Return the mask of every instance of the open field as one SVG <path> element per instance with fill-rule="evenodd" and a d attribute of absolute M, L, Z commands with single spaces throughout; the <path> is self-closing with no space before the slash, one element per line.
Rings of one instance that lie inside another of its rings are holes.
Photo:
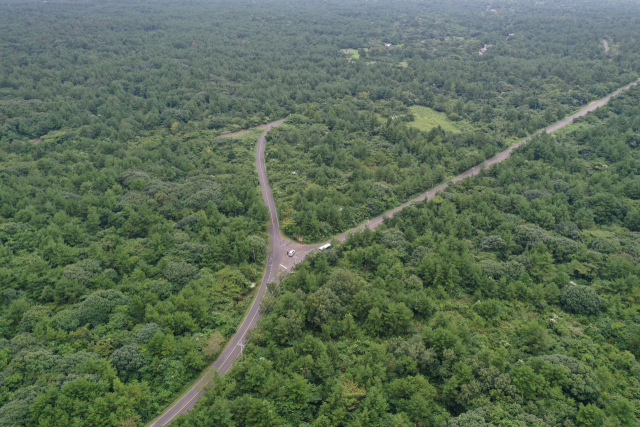
<path fill-rule="evenodd" d="M 341 53 L 342 51 L 343 55 L 345 50 L 349 50 L 349 53 L 346 55 L 350 55 L 352 58 L 356 59 L 359 59 L 360 57 L 357 48 L 344 48 L 346 49 L 341 49 Z M 368 48 L 364 48 L 365 51 L 368 51 Z"/>
<path fill-rule="evenodd" d="M 465 130 L 471 126 L 467 123 L 462 121 L 456 122 L 448 119 L 445 113 L 438 112 L 428 107 L 420 106 L 413 106 L 409 108 L 415 117 L 415 120 L 409 123 L 412 126 L 424 131 L 428 131 L 434 127 L 441 126 L 444 130 L 452 132 L 460 132 Z"/>

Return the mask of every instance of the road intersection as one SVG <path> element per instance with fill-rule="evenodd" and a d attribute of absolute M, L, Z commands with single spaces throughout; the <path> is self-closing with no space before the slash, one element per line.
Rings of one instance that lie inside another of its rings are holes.
<path fill-rule="evenodd" d="M 270 246 L 264 277 L 249 311 L 235 334 L 228 343 L 224 351 L 193 387 L 183 395 L 164 413 L 152 422 L 148 427 L 159 427 L 169 425 L 177 416 L 188 412 L 205 392 L 212 379 L 212 375 L 221 375 L 229 371 L 235 360 L 239 357 L 246 342 L 247 333 L 256 326 L 261 317 L 260 305 L 267 291 L 267 284 L 278 280 L 292 269 L 295 264 L 303 261 L 306 256 L 323 244 L 311 245 L 302 245 L 285 238 L 280 232 L 276 208 L 268 179 L 264 154 L 266 142 L 266 134 L 274 127 L 281 125 L 287 119 L 282 119 L 266 126 L 258 141 L 256 152 L 256 163 L 263 199 L 270 212 L 269 232 Z M 367 228 L 374 229 L 383 223 L 385 217 L 393 217 L 394 214 L 415 203 L 431 198 L 449 186 L 445 183 L 347 232 L 335 238 L 343 243 L 350 234 Z M 576 118 L 583 116 L 606 104 L 612 97 L 638 83 L 634 82 L 597 101 L 590 104 L 576 113 L 548 127 L 541 132 L 551 133 L 571 123 Z M 528 138 L 513 145 L 501 153 L 452 179 L 454 183 L 471 176 L 479 174 L 481 170 L 493 164 L 498 163 L 508 158 L 514 150 L 528 142 L 532 138 Z M 287 251 L 296 250 L 295 257 L 287 257 Z"/>

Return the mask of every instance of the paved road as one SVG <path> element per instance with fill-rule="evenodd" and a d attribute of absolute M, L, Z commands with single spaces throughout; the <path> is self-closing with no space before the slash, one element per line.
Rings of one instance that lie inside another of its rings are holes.
<path fill-rule="evenodd" d="M 428 200 L 435 196 L 437 192 L 441 191 L 449 186 L 445 183 L 415 198 L 410 201 L 367 222 L 352 230 L 337 237 L 338 241 L 345 241 L 348 235 L 365 228 L 373 229 L 383 223 L 385 217 L 391 218 L 394 214 L 415 203 L 426 199 Z M 620 89 L 600 100 L 594 102 L 585 107 L 578 112 L 550 126 L 544 130 L 549 134 L 571 123 L 576 118 L 581 117 L 594 110 L 606 104 L 612 97 L 638 83 L 635 82 Z M 477 175 L 482 169 L 506 159 L 510 156 L 513 151 L 529 141 L 530 137 L 511 146 L 506 150 L 475 167 L 463 173 L 452 179 L 454 183 L 471 176 Z M 288 242 L 285 250 L 296 249 L 296 255 L 302 255 L 295 261 L 300 262 L 306 254 L 316 247 L 298 245 L 292 242 Z M 282 263 L 290 268 L 293 263 L 290 260 L 286 260 Z"/>
<path fill-rule="evenodd" d="M 211 375 L 224 374 L 229 370 L 235 360 L 240 354 L 244 345 L 247 332 L 255 327 L 261 316 L 259 311 L 261 302 L 267 289 L 266 285 L 275 279 L 278 272 L 281 258 L 281 241 L 277 216 L 272 194 L 268 181 L 265 167 L 264 152 L 267 132 L 273 127 L 280 125 L 284 119 L 266 126 L 258 141 L 256 153 L 256 161 L 261 189 L 265 203 L 269 209 L 271 216 L 268 229 L 271 243 L 264 277 L 257 294 L 247 315 L 235 334 L 231 339 L 223 352 L 197 383 L 162 415 L 153 422 L 149 427 L 157 427 L 169 425 L 175 417 L 190 410 L 204 393 L 207 385 L 211 383 Z"/>
<path fill-rule="evenodd" d="M 190 410 L 204 393 L 206 386 L 210 383 L 212 375 L 223 374 L 227 372 L 241 352 L 247 332 L 255 327 L 262 314 L 259 312 L 260 304 L 265 294 L 267 283 L 276 281 L 321 244 L 311 246 L 298 244 L 282 237 L 280 233 L 275 204 L 268 180 L 264 155 L 267 131 L 283 123 L 284 119 L 267 125 L 258 141 L 256 155 L 256 162 L 263 199 L 269 209 L 271 220 L 269 224 L 270 248 L 265 274 L 263 280 L 249 312 L 223 352 L 200 380 L 165 413 L 152 423 L 149 427 L 158 427 L 168 425 L 177 416 Z M 348 232 L 336 237 L 340 241 L 345 241 L 350 234 L 365 228 L 374 229 L 383 223 L 385 217 L 390 217 L 410 205 L 434 197 L 436 193 L 447 188 L 449 184 L 442 184 L 402 205 L 371 220 Z M 600 100 L 590 104 L 580 111 L 545 129 L 546 133 L 551 133 L 571 123 L 574 118 L 583 116 L 608 102 L 615 95 L 638 83 L 632 83 Z M 484 168 L 507 159 L 515 149 L 528 142 L 529 138 L 510 146 L 510 148 L 479 165 L 455 177 L 452 181 L 457 182 L 468 177 L 476 175 Z M 296 250 L 295 257 L 289 257 L 285 254 L 292 249 Z"/>

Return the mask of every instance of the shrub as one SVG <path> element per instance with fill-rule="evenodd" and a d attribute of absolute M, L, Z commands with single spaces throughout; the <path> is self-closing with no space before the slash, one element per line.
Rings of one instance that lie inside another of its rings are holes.
<path fill-rule="evenodd" d="M 505 266 L 503 263 L 491 260 L 483 260 L 480 264 L 483 274 L 495 280 L 499 280 L 505 273 Z"/>
<path fill-rule="evenodd" d="M 403 249 L 406 242 L 406 240 L 403 232 L 397 229 L 388 229 L 390 230 L 385 230 L 380 233 L 381 237 L 381 244 L 389 248 L 394 249 Z"/>
<path fill-rule="evenodd" d="M 477 303 L 473 306 L 474 311 L 488 321 L 494 321 L 499 317 L 502 310 L 502 307 L 499 301 L 492 299 L 488 299 Z"/>
<path fill-rule="evenodd" d="M 157 332 L 163 332 L 163 330 L 158 324 L 154 323 L 149 323 L 134 332 L 134 339 L 136 343 L 143 344 L 148 344 Z"/>
<path fill-rule="evenodd" d="M 571 239 L 576 240 L 580 238 L 579 230 L 578 226 L 574 223 L 569 221 L 561 222 L 555 225 L 555 231 L 563 236 Z"/>
<path fill-rule="evenodd" d="M 34 306 L 26 312 L 20 322 L 19 329 L 24 332 L 32 332 L 34 327 L 39 321 L 43 319 L 48 318 L 52 315 L 52 311 L 48 308 L 43 306 Z"/>
<path fill-rule="evenodd" d="M 77 329 L 79 325 L 79 321 L 77 311 L 73 310 L 66 309 L 57 313 L 52 319 L 51 323 L 52 327 L 58 330 L 63 330 L 68 332 L 73 331 Z"/>
<path fill-rule="evenodd" d="M 109 359 L 111 362 L 121 375 L 125 374 L 126 375 L 137 372 L 141 368 L 144 366 L 144 357 L 140 354 L 139 349 L 137 344 L 131 344 L 122 347 L 114 351 L 111 355 Z"/>
<path fill-rule="evenodd" d="M 108 317 L 116 306 L 129 304 L 129 298 L 120 292 L 115 290 L 101 290 L 92 294 L 80 304 L 77 314 L 80 325 L 84 325 L 89 323 L 95 326 L 107 321 Z"/>
<path fill-rule="evenodd" d="M 102 269 L 98 261 L 91 259 L 87 259 L 76 263 L 68 265 L 63 272 L 63 277 L 70 280 L 74 280 L 85 286 L 87 285 L 94 274 L 99 273 Z"/>
<path fill-rule="evenodd" d="M 164 277 L 169 281 L 181 287 L 183 287 L 197 276 L 198 271 L 195 267 L 190 264 L 183 262 L 168 262 L 164 270 Z"/>
<path fill-rule="evenodd" d="M 620 251 L 620 240 L 613 238 L 609 238 L 599 237 L 594 240 L 591 245 L 591 249 L 592 249 L 601 253 L 608 254 L 614 253 Z"/>
<path fill-rule="evenodd" d="M 560 296 L 560 301 L 564 310 L 570 313 L 585 315 L 594 315 L 598 313 L 602 306 L 602 302 L 599 296 L 590 288 L 586 286 L 576 285 L 569 285 L 564 287 Z"/>
<path fill-rule="evenodd" d="M 209 187 L 201 190 L 197 192 L 191 196 L 186 200 L 186 204 L 195 211 L 197 211 L 205 209 L 208 203 L 212 202 L 218 206 L 220 206 L 223 199 L 223 195 L 221 187 L 217 183 L 209 183 Z"/>
<path fill-rule="evenodd" d="M 500 251 L 498 252 L 504 251 L 507 247 L 507 245 L 501 237 L 497 235 L 491 235 L 482 238 L 480 242 L 480 249 L 484 251 Z"/>
<path fill-rule="evenodd" d="M 191 227 L 195 226 L 198 222 L 198 217 L 194 215 L 190 215 L 185 217 L 176 223 L 175 227 L 179 229 L 183 230 L 187 227 Z"/>

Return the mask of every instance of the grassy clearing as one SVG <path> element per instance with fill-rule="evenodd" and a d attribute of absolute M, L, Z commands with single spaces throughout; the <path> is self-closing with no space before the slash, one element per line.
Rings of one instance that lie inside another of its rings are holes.
<path fill-rule="evenodd" d="M 351 57 L 355 59 L 359 59 L 360 57 L 357 48 L 344 48 L 346 49 L 341 49 L 341 52 L 346 55 L 350 55 Z M 345 50 L 349 50 L 349 53 L 347 54 L 344 53 Z M 368 51 L 368 48 L 364 48 L 364 51 Z"/>
<path fill-rule="evenodd" d="M 440 125 L 444 130 L 452 132 L 461 132 L 467 129 L 470 125 L 462 121 L 456 122 L 448 119 L 445 113 L 438 112 L 430 108 L 422 106 L 412 106 L 410 109 L 416 119 L 408 124 L 426 132 L 427 131 Z"/>

